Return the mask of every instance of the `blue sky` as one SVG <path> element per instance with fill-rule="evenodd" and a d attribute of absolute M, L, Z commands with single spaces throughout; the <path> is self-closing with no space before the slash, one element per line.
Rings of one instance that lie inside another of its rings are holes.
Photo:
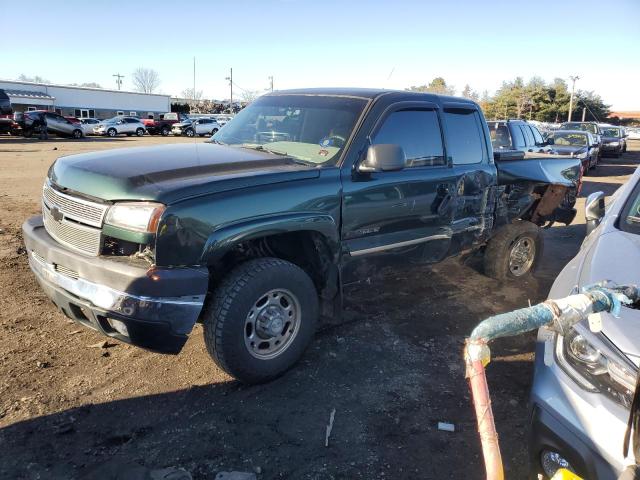
<path fill-rule="evenodd" d="M 99 82 L 103 87 L 115 88 L 114 73 L 125 74 L 123 89 L 132 89 L 131 72 L 140 65 L 158 70 L 161 79 L 160 92 L 176 95 L 193 84 L 193 56 L 197 60 L 196 89 L 203 90 L 205 97 L 228 98 L 228 70 L 234 68 L 234 82 L 244 90 L 266 90 L 272 74 L 276 89 L 322 86 L 346 86 L 400 88 L 426 83 L 436 76 L 442 76 L 460 92 L 467 82 L 476 90 L 494 92 L 503 80 L 537 75 L 547 80 L 576 74 L 581 76 L 576 88 L 596 91 L 615 109 L 640 110 L 640 0 L 510 1 L 485 0 L 413 1 L 284 0 L 186 1 L 38 1 L 21 2 L 0 0 L 4 40 L 0 53 L 0 78 L 11 79 L 21 75 L 39 75 L 57 83 Z"/>

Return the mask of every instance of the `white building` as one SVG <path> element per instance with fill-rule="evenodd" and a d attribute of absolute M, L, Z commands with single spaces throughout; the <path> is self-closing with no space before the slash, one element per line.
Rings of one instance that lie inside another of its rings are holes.
<path fill-rule="evenodd" d="M 4 89 L 11 101 L 14 111 L 45 110 L 55 111 L 65 116 L 74 116 L 80 118 L 92 117 L 101 119 L 108 118 L 118 115 L 128 115 L 143 118 L 170 111 L 170 95 L 152 94 L 94 88 L 36 83 L 16 81 L 0 80 L 0 89 Z"/>

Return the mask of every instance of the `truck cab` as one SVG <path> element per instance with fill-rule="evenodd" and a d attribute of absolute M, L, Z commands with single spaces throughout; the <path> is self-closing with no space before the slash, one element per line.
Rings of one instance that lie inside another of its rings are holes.
<path fill-rule="evenodd" d="M 275 92 L 255 100 L 207 142 L 97 152 L 60 158 L 52 165 L 43 188 L 43 213 L 25 222 L 23 231 L 31 268 L 46 293 L 67 316 L 110 337 L 156 351 L 178 354 L 196 322 L 203 322 L 205 343 L 212 358 L 224 371 L 247 383 L 260 383 L 281 375 L 300 358 L 320 323 L 336 323 L 340 319 L 344 285 L 365 281 L 376 273 L 437 262 L 455 255 L 477 252 L 483 256 L 485 273 L 502 281 L 517 281 L 533 271 L 543 249 L 539 227 L 562 218 L 570 222 L 576 210 L 559 216 L 561 197 L 579 181 L 580 161 L 565 157 L 545 166 L 514 151 L 494 157 L 489 131 L 479 106 L 468 99 L 409 92 L 366 89 L 307 89 Z"/>

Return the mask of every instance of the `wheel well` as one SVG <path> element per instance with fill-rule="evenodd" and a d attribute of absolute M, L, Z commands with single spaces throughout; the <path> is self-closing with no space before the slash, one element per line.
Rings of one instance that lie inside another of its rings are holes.
<path fill-rule="evenodd" d="M 253 258 L 268 257 L 273 257 L 286 260 L 298 266 L 306 272 L 313 281 L 319 293 L 326 289 L 330 282 L 331 270 L 335 268 L 336 260 L 328 241 L 322 234 L 312 231 L 298 231 L 271 235 L 238 243 L 219 260 L 209 267 L 212 279 L 220 278 L 237 265 Z"/>

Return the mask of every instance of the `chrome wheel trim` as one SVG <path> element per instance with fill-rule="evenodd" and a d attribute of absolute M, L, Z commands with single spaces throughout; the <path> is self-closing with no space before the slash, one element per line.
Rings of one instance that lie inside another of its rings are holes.
<path fill-rule="evenodd" d="M 524 236 L 517 239 L 511 248 L 509 256 L 509 270 L 516 278 L 529 272 L 534 262 L 536 253 L 536 247 L 535 240 L 528 236 Z"/>
<path fill-rule="evenodd" d="M 276 358 L 289 348 L 300 330 L 301 310 L 300 303 L 296 296 L 290 291 L 285 289 L 273 289 L 260 296 L 253 304 L 245 319 L 244 330 L 244 341 L 248 351 L 253 357 L 263 360 L 268 360 Z"/>

